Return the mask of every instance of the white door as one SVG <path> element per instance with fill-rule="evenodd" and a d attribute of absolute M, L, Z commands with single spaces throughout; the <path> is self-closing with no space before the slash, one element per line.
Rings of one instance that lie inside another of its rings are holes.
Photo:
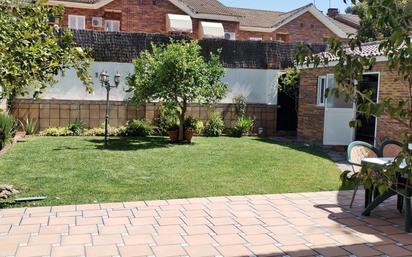
<path fill-rule="evenodd" d="M 355 136 L 355 129 L 350 127 L 349 123 L 354 119 L 356 111 L 355 108 L 355 104 L 352 102 L 346 102 L 344 96 L 336 97 L 329 94 L 325 102 L 324 134 L 323 141 L 324 145 L 348 145 L 354 140 Z M 335 87 L 335 80 L 333 74 L 327 74 L 327 88 L 331 89 Z"/>

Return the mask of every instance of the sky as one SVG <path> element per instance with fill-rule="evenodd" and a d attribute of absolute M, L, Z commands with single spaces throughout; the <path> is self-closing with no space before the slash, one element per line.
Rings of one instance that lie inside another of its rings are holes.
<path fill-rule="evenodd" d="M 331 7 L 339 9 L 342 14 L 348 5 L 345 4 L 343 0 L 219 0 L 224 4 L 228 6 L 248 8 L 269 10 L 280 11 L 286 12 L 300 7 L 310 3 L 315 3 L 318 9 L 326 13 L 329 6 L 329 2 L 331 2 Z"/>

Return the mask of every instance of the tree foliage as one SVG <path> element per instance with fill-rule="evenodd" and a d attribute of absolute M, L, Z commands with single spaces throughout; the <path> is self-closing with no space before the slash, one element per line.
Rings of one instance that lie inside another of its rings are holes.
<path fill-rule="evenodd" d="M 300 76 L 300 72 L 297 68 L 293 67 L 294 68 L 286 68 L 285 70 L 285 74 L 282 75 L 278 80 L 275 86 L 276 86 L 276 90 L 283 93 L 290 98 L 294 100 L 295 104 L 295 110 L 297 113 L 298 109 L 299 92 Z"/>
<path fill-rule="evenodd" d="M 371 100 L 371 91 L 359 91 L 357 81 L 362 79 L 362 74 L 376 63 L 376 57 L 356 55 L 347 50 L 357 48 L 362 49 L 362 44 L 367 40 L 361 35 L 356 35 L 350 41 L 348 46 L 335 39 L 329 39 L 330 53 L 339 58 L 334 68 L 335 78 L 338 86 L 329 92 L 335 96 L 344 95 L 347 99 L 355 102 L 360 98 L 362 103 L 357 105 L 359 113 L 367 117 L 371 116 L 380 117 L 386 115 L 405 128 L 403 136 L 405 144 L 403 151 L 398 157 L 395 163 L 385 170 L 393 170 L 392 175 L 399 170 L 399 164 L 404 161 L 408 165 L 400 171 L 412 178 L 412 150 L 408 149 L 408 143 L 412 143 L 412 44 L 411 40 L 412 30 L 412 0 L 352 0 L 353 5 L 358 1 L 365 6 L 365 16 L 371 21 L 375 30 L 379 31 L 389 28 L 391 32 L 389 36 L 383 37 L 378 48 L 387 58 L 387 67 L 392 71 L 398 74 L 397 80 L 404 84 L 408 94 L 401 98 L 382 97 L 378 103 Z M 300 47 L 296 57 L 297 63 L 317 66 L 322 65 L 328 65 L 328 54 L 313 55 L 307 47 Z M 387 179 L 390 173 L 371 174 L 371 169 L 364 169 L 359 176 L 368 185 L 372 185 L 384 190 L 391 186 L 392 180 Z M 351 125 L 359 125 L 359 121 L 354 120 Z"/>
<path fill-rule="evenodd" d="M 45 0 L 27 1 L 21 0 L 17 1 L 9 0 L 0 0 L 0 85 L 3 89 L 0 97 L 11 97 L 22 94 L 27 94 L 34 91 L 35 93 L 34 97 L 38 96 L 45 88 L 56 83 L 55 75 L 59 73 L 63 73 L 66 69 L 73 68 L 77 71 L 77 75 L 85 85 L 88 91 L 91 91 L 92 80 L 87 71 L 90 65 L 90 60 L 86 52 L 76 46 L 71 31 L 59 29 L 49 24 L 49 18 L 52 17 L 57 19 L 62 18 L 63 12 L 63 6 L 47 6 Z"/>
<path fill-rule="evenodd" d="M 227 85 L 221 81 L 224 74 L 224 69 L 222 65 L 218 54 L 211 54 L 208 61 L 201 54 L 201 49 L 197 41 L 173 41 L 169 44 L 160 46 L 152 45 L 152 50 L 142 52 L 138 58 L 133 61 L 135 69 L 134 74 L 128 77 L 128 84 L 131 90 L 134 94 L 132 100 L 137 103 L 157 101 L 175 104 L 178 108 L 178 114 L 180 123 L 179 134 L 179 139 L 183 141 L 183 125 L 188 103 L 195 102 L 210 104 L 215 103 L 223 98 L 227 91 Z"/>

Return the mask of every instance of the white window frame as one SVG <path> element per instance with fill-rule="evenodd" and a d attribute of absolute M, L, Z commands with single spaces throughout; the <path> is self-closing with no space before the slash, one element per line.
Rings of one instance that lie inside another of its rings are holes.
<path fill-rule="evenodd" d="M 317 101 L 316 99 L 317 106 L 325 106 L 326 96 L 325 98 L 327 83 L 327 76 L 320 76 L 318 77 L 317 86 Z M 323 84 L 323 91 L 322 88 L 322 82 Z"/>
<path fill-rule="evenodd" d="M 118 20 L 105 20 L 104 23 L 104 29 L 105 31 L 114 32 L 119 32 L 120 30 L 120 21 Z M 117 30 L 114 29 L 115 24 L 117 24 Z M 108 23 L 109 25 L 110 23 L 109 27 L 110 26 L 108 30 Z"/>
<path fill-rule="evenodd" d="M 263 41 L 263 38 L 261 37 L 250 37 L 249 40 L 252 41 Z"/>
<path fill-rule="evenodd" d="M 68 27 L 71 29 L 85 29 L 86 25 L 86 16 L 80 15 L 68 15 Z M 73 26 L 71 26 L 72 22 L 71 19 L 75 19 L 74 21 L 75 25 Z"/>

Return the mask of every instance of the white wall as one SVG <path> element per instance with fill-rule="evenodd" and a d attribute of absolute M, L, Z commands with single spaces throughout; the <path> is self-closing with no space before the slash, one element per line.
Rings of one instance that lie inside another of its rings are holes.
<path fill-rule="evenodd" d="M 6 111 L 7 107 L 7 103 L 6 99 L 0 99 L 0 110 L 5 111 Z"/>
<path fill-rule="evenodd" d="M 129 63 L 99 62 L 93 62 L 90 71 L 92 75 L 94 84 L 94 93 L 88 94 L 73 70 L 68 70 L 65 75 L 59 77 L 59 83 L 45 91 L 41 98 L 46 99 L 73 100 L 106 100 L 106 90 L 100 86 L 98 75 L 103 70 L 107 71 L 111 77 L 111 82 L 117 71 L 122 75 L 122 79 L 119 88 L 111 90 L 110 99 L 118 101 L 126 100 L 131 96 L 126 92 L 127 86 L 125 82 L 125 77 L 129 74 L 133 73 L 133 65 Z M 272 104 L 277 104 L 277 98 L 275 89 L 273 85 L 279 74 L 279 70 L 240 69 L 226 69 L 226 74 L 223 80 L 229 85 L 228 96 L 221 102 L 231 103 L 234 96 L 243 95 L 247 97 L 249 103 Z"/>

